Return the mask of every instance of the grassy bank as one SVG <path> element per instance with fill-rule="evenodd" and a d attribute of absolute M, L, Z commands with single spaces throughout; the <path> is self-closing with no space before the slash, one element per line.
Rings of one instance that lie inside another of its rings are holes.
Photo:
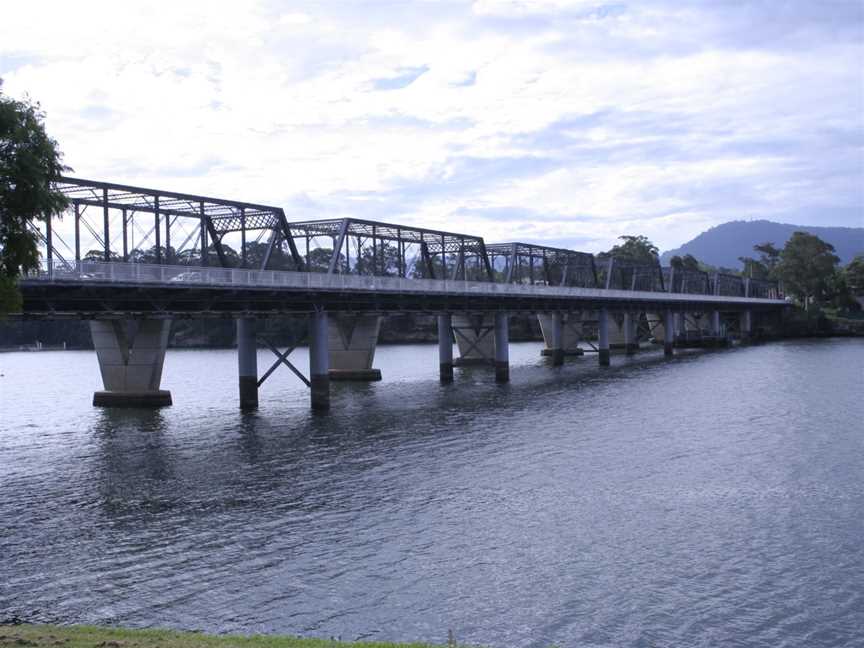
<path fill-rule="evenodd" d="M 89 626 L 24 625 L 0 625 L 0 648 L 30 648 L 47 646 L 54 648 L 274 648 L 435 648 L 429 644 L 404 644 L 372 642 L 348 642 L 320 639 L 308 639 L 272 635 L 240 636 L 232 635 L 214 636 L 191 632 L 182 632 L 158 630 L 134 630 Z"/>

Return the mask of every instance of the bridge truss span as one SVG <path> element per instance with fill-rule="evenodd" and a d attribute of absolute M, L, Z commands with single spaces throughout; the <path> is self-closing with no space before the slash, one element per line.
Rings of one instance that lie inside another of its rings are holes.
<path fill-rule="evenodd" d="M 561 365 L 565 356 L 596 352 L 600 366 L 609 365 L 612 348 L 635 354 L 641 341 L 662 342 L 666 357 L 681 343 L 727 344 L 729 322 L 736 322 L 739 339 L 751 339 L 755 319 L 771 318 L 785 306 L 778 284 L 730 275 L 663 268 L 658 263 L 519 242 L 488 244 L 480 236 L 353 218 L 289 221 L 281 207 L 73 178 L 61 178 L 56 187 L 70 200 L 67 218 L 31 223 L 42 244 L 44 266 L 20 280 L 24 318 L 89 320 L 105 389 L 94 396 L 94 404 L 162 406 L 172 398 L 159 384 L 173 318 L 228 318 L 236 320 L 240 407 L 257 407 L 259 387 L 278 366 L 288 366 L 310 390 L 312 409 L 329 408 L 329 380 L 381 380 L 380 371 L 373 364 L 382 316 L 400 311 L 437 315 L 440 377 L 443 383 L 453 379 L 453 366 L 494 365 L 497 383 L 509 381 L 508 323 L 511 313 L 536 314 L 553 367 Z M 257 368 L 257 321 L 285 316 L 305 323 L 310 365 L 307 378 L 287 358 L 301 337 L 284 351 L 267 342 L 277 361 L 260 377 Z M 461 356 L 453 359 L 454 340 Z"/>

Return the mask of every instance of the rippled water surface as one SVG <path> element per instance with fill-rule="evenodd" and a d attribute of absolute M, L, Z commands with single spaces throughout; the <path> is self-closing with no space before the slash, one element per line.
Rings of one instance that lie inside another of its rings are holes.
<path fill-rule="evenodd" d="M 664 360 L 655 354 L 613 359 L 613 368 L 601 370 L 590 357 L 553 369 L 539 358 L 537 344 L 512 345 L 512 384 L 496 387 L 488 369 L 459 370 L 453 386 L 438 385 L 436 346 L 381 347 L 376 358 L 385 381 L 369 385 L 334 385 L 331 414 L 311 416 L 307 396 L 290 372 L 280 371 L 262 387 L 260 411 L 243 416 L 236 408 L 236 358 L 232 351 L 169 351 L 163 385 L 173 391 L 175 406 L 157 412 L 97 410 L 89 402 L 100 382 L 93 352 L 0 354 L 0 617 L 203 629 L 212 632 L 275 632 L 327 637 L 444 641 L 450 628 L 460 642 L 492 646 L 852 646 L 864 641 L 864 345 L 854 340 L 779 343 Z"/>

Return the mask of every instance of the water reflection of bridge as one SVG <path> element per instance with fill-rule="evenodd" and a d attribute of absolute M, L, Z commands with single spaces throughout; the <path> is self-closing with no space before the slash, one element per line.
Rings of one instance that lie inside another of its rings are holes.
<path fill-rule="evenodd" d="M 666 355 L 672 355 L 676 341 L 747 339 L 754 331 L 754 319 L 777 313 L 785 303 L 776 284 L 729 275 L 661 267 L 628 259 L 523 243 L 486 244 L 482 237 L 350 218 L 290 223 L 282 208 L 65 177 L 58 187 L 70 198 L 69 218 L 42 223 L 37 230 L 44 247 L 45 268 L 21 280 L 25 318 L 76 318 L 89 320 L 106 390 L 95 394 L 94 404 L 170 404 L 170 393 L 160 389 L 162 367 L 172 319 L 179 317 L 234 317 L 237 322 L 240 405 L 256 406 L 258 388 L 278 366 L 286 366 L 310 387 L 313 409 L 329 407 L 329 379 L 380 379 L 380 373 L 372 366 L 381 318 L 386 313 L 410 311 L 437 314 L 441 380 L 452 380 L 454 364 L 490 364 L 499 382 L 509 381 L 508 318 L 511 313 L 537 313 L 552 365 L 562 364 L 564 355 L 596 350 L 601 365 L 610 364 L 610 348 L 619 347 L 632 354 L 645 341 L 662 341 Z M 308 316 L 307 340 L 311 349 L 308 376 L 290 362 L 288 354 L 264 340 L 277 357 L 273 366 L 258 376 L 256 320 L 283 315 Z M 460 356 L 453 358 L 454 339 Z"/>

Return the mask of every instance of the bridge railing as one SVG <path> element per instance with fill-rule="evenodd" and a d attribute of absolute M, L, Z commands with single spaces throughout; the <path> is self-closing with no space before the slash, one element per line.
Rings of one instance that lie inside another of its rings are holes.
<path fill-rule="evenodd" d="M 374 276 L 210 267 L 175 266 L 133 263 L 84 261 L 76 262 L 63 262 L 55 260 L 23 278 L 30 281 L 90 283 L 149 284 L 187 288 L 202 287 L 289 288 L 312 290 L 351 290 L 408 293 L 433 293 L 476 294 L 480 296 L 534 296 L 611 299 L 701 302 L 711 301 L 724 302 L 778 303 L 777 299 L 748 299 L 709 295 L 688 295 L 611 289 L 482 282 L 457 279 L 440 280 Z"/>

